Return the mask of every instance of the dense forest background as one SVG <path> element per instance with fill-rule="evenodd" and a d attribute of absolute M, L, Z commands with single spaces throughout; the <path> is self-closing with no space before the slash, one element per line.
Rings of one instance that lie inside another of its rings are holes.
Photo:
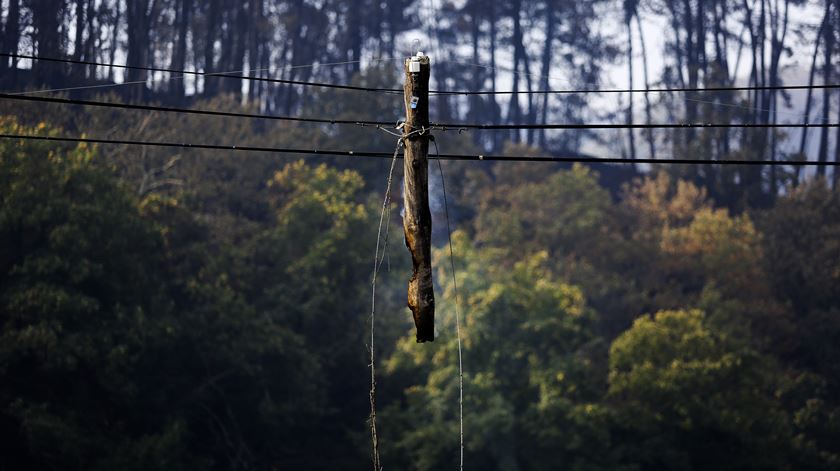
<path fill-rule="evenodd" d="M 567 165 L 543 163 L 444 162 L 464 334 L 466 466 L 486 470 L 840 469 L 840 174 L 823 165 L 804 171 L 795 166 L 635 165 L 635 157 L 840 162 L 840 129 L 715 129 L 435 133 L 442 152 L 622 156 L 627 165 Z M 368 349 L 371 268 L 389 161 L 121 146 L 91 146 L 4 139 L 0 141 L 0 470 L 370 469 Z M 8 57 L 15 54 L 56 58 L 392 88 L 401 86 L 402 59 L 419 47 L 432 56 L 433 88 L 440 90 L 532 90 L 840 83 L 840 3 L 836 0 L 450 1 L 2 0 L 0 88 L 17 93 L 57 88 L 56 96 L 339 119 L 398 119 L 404 115 L 401 96 L 344 90 L 325 90 L 226 78 L 207 78 Z M 434 164 L 430 174 L 438 330 L 434 344 L 416 344 L 404 294 L 411 263 L 401 241 L 400 188 L 393 189 L 388 247 L 377 290 L 379 436 L 385 469 L 433 470 L 456 466 L 458 455 L 458 384 L 454 305 L 440 177 Z M 434 120 L 478 123 L 705 122 L 725 123 L 840 122 L 837 89 L 673 93 L 433 96 Z M 0 133 L 309 148 L 393 151 L 395 138 L 377 129 L 0 101 Z"/>

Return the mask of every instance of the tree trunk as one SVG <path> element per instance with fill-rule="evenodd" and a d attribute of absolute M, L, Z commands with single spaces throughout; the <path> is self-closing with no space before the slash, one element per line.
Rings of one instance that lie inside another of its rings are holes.
<path fill-rule="evenodd" d="M 98 28 L 95 26 L 94 21 L 97 17 L 95 7 L 95 0 L 88 0 L 87 5 L 87 12 L 86 14 L 88 35 L 85 44 L 84 55 L 87 61 L 97 61 L 97 51 L 99 48 L 97 42 L 101 42 Z M 88 68 L 87 77 L 94 79 L 97 77 L 97 67 L 91 64 Z"/>
<path fill-rule="evenodd" d="M 639 35 L 643 66 L 643 71 L 644 85 L 646 91 L 644 95 L 645 101 L 646 124 L 652 124 L 652 112 L 649 94 L 647 91 L 650 87 L 648 71 L 647 53 L 645 44 L 643 31 L 639 15 L 635 15 L 637 28 Z M 655 138 L 653 129 L 646 129 L 646 135 L 649 146 L 650 158 L 656 158 L 656 151 Z"/>
<path fill-rule="evenodd" d="M 260 66 L 260 56 L 262 37 L 261 25 L 262 17 L 262 0 L 250 0 L 250 4 L 249 9 L 251 18 L 250 21 L 249 35 L 248 66 L 250 77 L 257 77 L 262 75 L 256 71 Z M 248 85 L 248 97 L 249 101 L 253 101 L 259 98 L 258 89 L 258 82 L 251 80 Z"/>
<path fill-rule="evenodd" d="M 127 61 L 128 65 L 145 67 L 149 66 L 148 61 L 149 25 L 148 0 L 126 1 L 127 8 L 126 13 L 128 32 L 128 42 Z M 146 70 L 127 69 L 127 81 L 147 81 L 147 74 Z M 145 97 L 146 85 L 133 85 L 128 88 L 130 97 L 135 99 Z"/>
<path fill-rule="evenodd" d="M 834 41 L 834 28 L 828 27 L 823 31 L 825 36 L 824 58 L 823 71 L 823 84 L 831 84 L 832 68 L 832 60 Z M 828 143 L 829 128 L 822 128 L 821 133 L 818 157 L 818 162 L 822 163 L 827 162 L 828 152 Z M 823 89 L 822 118 L 822 123 L 828 123 L 829 119 L 831 92 L 829 88 Z M 826 169 L 824 165 L 820 165 L 817 169 L 817 173 L 820 177 L 824 177 L 826 173 Z M 826 0 L 826 17 L 830 19 L 831 11 L 831 0 Z"/>
<path fill-rule="evenodd" d="M 527 50 L 524 45 L 524 34 L 522 34 L 520 42 L 517 43 L 520 49 L 526 86 L 528 92 L 527 97 L 527 103 L 528 109 L 526 122 L 529 124 L 535 124 L 536 118 L 536 110 L 534 109 L 533 90 L 533 77 L 531 73 L 530 60 Z M 532 145 L 534 141 L 534 129 L 530 129 L 526 131 L 527 141 L 528 145 Z"/>
<path fill-rule="evenodd" d="M 348 66 L 348 75 L 352 76 L 360 71 L 360 64 L 362 45 L 362 20 L 361 15 L 365 14 L 361 8 L 351 8 L 349 9 L 347 22 L 348 26 L 348 37 L 349 61 L 352 61 Z M 412 54 L 418 52 L 412 50 Z"/>
<path fill-rule="evenodd" d="M 630 126 L 633 122 L 633 92 L 628 92 L 628 104 L 626 114 L 626 122 L 628 126 L 628 134 L 629 156 L 630 160 L 636 161 L 635 138 L 635 130 Z M 632 19 L 632 15 L 628 14 L 626 18 L 627 44 L 628 75 L 629 85 L 629 89 L 633 89 L 634 85 L 633 62 L 633 53 L 632 30 L 631 23 Z"/>
<path fill-rule="evenodd" d="M 119 27 L 121 19 L 121 0 L 115 0 L 115 12 L 111 40 L 109 61 L 110 65 L 115 63 L 115 57 L 118 46 Z M 110 81 L 114 81 L 114 66 L 109 67 L 108 76 Z"/>
<path fill-rule="evenodd" d="M 34 29 L 34 38 L 37 45 L 37 55 L 48 58 L 62 58 L 61 43 L 59 33 L 63 4 L 57 7 L 54 2 L 47 0 L 35 0 L 31 2 L 32 22 Z M 47 61 L 35 61 L 32 70 L 36 83 L 51 86 L 59 86 L 63 81 L 63 75 L 61 66 Z"/>
<path fill-rule="evenodd" d="M 85 0 L 76 0 L 75 5 L 75 12 L 76 28 L 74 42 L 74 48 L 72 58 L 78 61 L 83 58 L 84 31 L 85 29 Z M 78 82 L 84 77 L 84 72 L 85 66 L 80 64 L 72 64 L 73 75 Z M 92 35 L 92 30 L 87 34 Z"/>
<path fill-rule="evenodd" d="M 481 6 L 479 2 L 473 2 L 471 6 L 471 28 L 472 60 L 475 65 L 480 64 L 480 47 L 479 42 L 481 33 L 480 28 L 480 20 L 479 16 Z M 470 122 L 474 122 L 479 123 L 485 121 L 485 113 L 482 112 L 482 106 L 483 102 L 481 97 L 477 95 L 470 96 L 470 107 L 469 112 Z M 483 87 L 484 70 L 477 66 L 472 68 L 472 90 L 481 90 Z M 472 137 L 473 141 L 476 145 L 480 145 L 482 137 L 479 133 L 473 133 Z"/>
<path fill-rule="evenodd" d="M 220 7 L 219 0 L 210 0 L 209 6 L 206 11 L 206 26 L 204 50 L 204 73 L 215 72 L 215 42 L 218 31 L 217 25 Z M 218 79 L 204 76 L 204 85 L 203 94 L 205 97 L 215 95 Z"/>
<path fill-rule="evenodd" d="M 553 2 L 546 2 L 546 39 L 543 50 L 541 74 L 542 76 L 542 88 L 545 92 L 550 90 L 550 85 L 549 76 L 551 69 L 552 48 L 555 31 L 556 19 L 556 15 Z M 546 92 L 543 96 L 543 101 L 541 109 L 541 115 L 540 124 L 546 124 L 548 117 L 549 99 L 550 95 Z M 541 129 L 539 137 L 539 146 L 544 149 L 547 144 L 547 138 L 546 129 Z"/>
<path fill-rule="evenodd" d="M 511 124 L 519 123 L 521 120 L 521 109 L 519 105 L 517 93 L 519 89 L 519 76 L 518 72 L 520 61 L 522 60 L 521 53 L 522 49 L 520 46 L 522 42 L 521 13 L 521 0 L 515 0 L 512 5 L 511 13 L 511 17 L 513 24 L 513 35 L 512 39 L 514 51 L 513 60 L 513 76 L 512 89 L 514 93 L 511 96 L 508 109 L 508 116 L 507 121 Z M 521 138 L 521 133 L 517 130 L 513 130 L 511 135 L 513 142 L 520 142 Z"/>
<path fill-rule="evenodd" d="M 234 26 L 235 38 L 235 46 L 232 51 L 231 64 L 231 70 L 240 71 L 244 71 L 244 62 L 247 48 L 248 32 L 248 11 L 243 4 L 235 8 L 236 14 L 236 21 Z M 228 79 L 229 85 L 228 90 L 240 98 L 241 96 L 245 80 L 244 78 L 239 80 Z M 240 74 L 244 77 L 244 73 L 236 72 Z"/>
<path fill-rule="evenodd" d="M 785 0 L 784 5 L 784 11 L 781 21 L 781 26 L 779 22 L 778 0 L 775 2 L 775 11 L 772 32 L 770 76 L 770 86 L 778 86 L 781 82 L 779 74 L 781 55 L 784 50 L 788 24 L 789 0 Z M 772 125 L 777 123 L 778 91 L 774 90 L 770 90 L 769 106 L 768 110 L 772 110 L 770 117 Z M 770 166 L 770 185 L 769 198 L 775 198 L 777 191 L 777 173 L 776 166 Z M 764 132 L 769 132 L 771 137 L 770 154 L 771 161 L 777 161 L 777 151 L 778 133 L 771 129 Z"/>
<path fill-rule="evenodd" d="M 20 0 L 9 0 L 9 6 L 3 38 L 3 51 L 10 54 L 18 54 L 20 38 Z M 0 73 L 7 67 L 11 68 L 11 74 L 9 86 L 16 85 L 17 65 L 17 59 L 4 57 L 0 63 Z"/>
<path fill-rule="evenodd" d="M 835 145 L 834 152 L 835 150 L 834 160 L 836 164 L 840 165 L 840 126 L 835 129 Z M 836 192 L 838 189 L 838 184 L 840 181 L 840 167 L 836 166 L 833 169 L 833 183 L 832 187 Z M 837 118 L 835 122 L 840 122 L 840 102 L 838 102 Z"/>
<path fill-rule="evenodd" d="M 171 59 L 170 68 L 176 70 L 186 70 L 186 59 L 187 37 L 189 29 L 193 0 L 180 0 L 175 22 L 177 29 L 177 35 Z M 185 82 L 186 76 L 181 73 L 181 78 L 170 79 L 170 93 L 173 99 L 180 101 L 185 97 Z"/>
<path fill-rule="evenodd" d="M 817 67 L 816 65 L 820 43 L 822 39 L 823 33 L 827 25 L 829 11 L 826 11 L 816 36 L 809 75 L 808 87 L 806 96 L 806 100 L 804 112 L 804 124 L 808 124 L 809 122 L 812 103 L 813 91 L 812 87 L 814 83 Z M 801 133 L 798 157 L 807 161 L 806 148 L 807 139 L 809 128 L 802 128 Z M 799 183 L 801 172 L 801 166 L 795 166 L 794 186 Z"/>
<path fill-rule="evenodd" d="M 495 92 L 497 88 L 496 49 L 497 49 L 497 23 L 496 2 L 490 2 L 490 57 L 491 91 Z M 492 124 L 500 124 L 501 117 L 500 114 L 500 108 L 496 99 L 495 94 L 491 94 L 488 101 L 491 109 Z M 493 133 L 492 137 L 493 143 L 492 148 L 497 149 L 499 145 L 501 133 Z"/>

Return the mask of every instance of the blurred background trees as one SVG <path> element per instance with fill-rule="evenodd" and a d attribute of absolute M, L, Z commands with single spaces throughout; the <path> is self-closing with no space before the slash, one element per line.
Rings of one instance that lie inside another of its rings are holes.
<path fill-rule="evenodd" d="M 0 469 L 368 469 L 367 337 L 371 258 L 388 161 L 341 157 L 304 162 L 294 156 L 119 146 L 75 146 L 3 139 L 0 143 Z M 787 469 L 840 469 L 840 208 L 836 172 L 788 167 L 630 166 L 445 162 L 464 335 L 467 466 L 489 470 Z M 434 61 L 434 88 L 449 90 L 540 90 L 623 86 L 631 73 L 636 88 L 837 83 L 839 3 L 692 1 L 333 2 L 253 0 L 64 1 L 4 0 L 2 4 L 2 52 L 71 59 L 393 88 L 401 84 L 401 62 L 417 36 Z M 438 301 L 437 342 L 415 345 L 404 297 L 408 258 L 402 247 L 399 193 L 395 186 L 377 303 L 381 445 L 386 468 L 428 470 L 457 463 L 457 353 L 454 332 L 455 295 L 449 267 L 439 175 L 430 172 Z M 276 114 L 393 120 L 404 114 L 399 96 L 301 88 L 236 79 L 177 77 L 169 74 L 6 58 L 0 61 L 0 86 L 9 91 L 108 84 L 108 88 L 63 91 L 68 96 Z M 490 123 L 589 122 L 836 122 L 836 90 L 658 93 L 625 95 L 436 96 L 433 119 Z M 37 104 L 0 100 L 0 132 L 327 149 L 393 150 L 394 138 L 376 129 Z M 442 152 L 675 157 L 837 161 L 837 137 L 827 129 L 784 131 L 708 129 L 607 134 L 564 131 L 501 133 L 435 133 Z"/>

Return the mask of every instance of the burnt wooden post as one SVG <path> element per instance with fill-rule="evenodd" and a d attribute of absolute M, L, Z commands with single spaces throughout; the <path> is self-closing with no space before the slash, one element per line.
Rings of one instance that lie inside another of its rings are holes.
<path fill-rule="evenodd" d="M 434 341 L 434 311 L 435 307 L 431 263 L 431 233 L 432 225 L 428 194 L 429 104 L 428 99 L 429 93 L 430 61 L 427 55 L 419 54 L 405 61 L 406 78 L 404 88 L 404 96 L 406 108 L 404 166 L 404 214 L 403 221 L 406 245 L 411 253 L 413 265 L 413 273 L 408 285 L 408 306 L 412 312 L 416 327 L 416 342 Z"/>

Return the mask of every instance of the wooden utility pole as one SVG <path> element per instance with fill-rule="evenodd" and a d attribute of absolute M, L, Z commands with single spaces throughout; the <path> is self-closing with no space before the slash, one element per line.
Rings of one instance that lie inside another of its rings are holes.
<path fill-rule="evenodd" d="M 413 265 L 413 273 L 408 285 L 408 306 L 412 312 L 416 327 L 416 339 L 418 343 L 434 340 L 434 311 L 435 307 L 431 263 L 431 234 L 432 224 L 428 193 L 429 104 L 428 98 L 429 94 L 430 62 L 429 57 L 418 52 L 417 56 L 413 56 L 405 61 L 406 78 L 404 88 L 404 96 L 406 111 L 406 119 L 403 131 L 405 136 L 404 167 L 404 214 L 403 221 L 406 245 L 411 253 Z"/>

